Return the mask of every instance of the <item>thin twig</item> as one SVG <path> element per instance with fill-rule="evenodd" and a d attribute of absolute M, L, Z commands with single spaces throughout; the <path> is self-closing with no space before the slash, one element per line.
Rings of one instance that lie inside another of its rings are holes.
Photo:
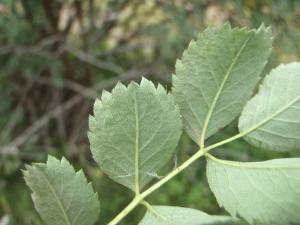
<path fill-rule="evenodd" d="M 59 116 L 62 113 L 69 110 L 74 106 L 79 103 L 83 100 L 83 96 L 87 96 L 91 91 L 91 89 L 97 92 L 101 90 L 115 85 L 117 82 L 130 80 L 138 77 L 146 71 L 150 71 L 153 66 L 148 68 L 133 70 L 128 72 L 119 77 L 115 77 L 110 79 L 105 80 L 95 85 L 91 88 L 86 88 L 82 94 L 76 95 L 62 104 L 57 106 L 39 119 L 37 120 L 19 136 L 12 141 L 8 146 L 0 147 L 0 154 L 5 154 L 5 155 L 9 154 L 8 149 L 13 149 L 12 154 L 16 153 L 18 148 L 31 138 L 37 132 L 48 123 L 51 118 Z"/>
<path fill-rule="evenodd" d="M 69 44 L 66 44 L 64 47 L 66 51 L 72 54 L 77 58 L 82 61 L 90 64 L 100 69 L 105 69 L 113 72 L 117 74 L 121 74 L 124 72 L 122 68 L 115 64 L 105 61 L 101 61 L 95 57 L 90 54 L 85 52 L 80 49 L 74 47 Z"/>
<path fill-rule="evenodd" d="M 25 54 L 34 54 L 49 58 L 55 57 L 56 55 L 49 51 L 46 51 L 45 48 L 55 43 L 62 41 L 63 39 L 61 36 L 57 35 L 52 35 L 46 38 L 45 38 L 36 44 L 31 46 L 5 46 L 0 48 L 0 55 L 10 54 L 14 54 L 18 56 Z"/>
<path fill-rule="evenodd" d="M 98 96 L 98 92 L 92 88 L 88 88 L 82 85 L 77 82 L 71 80 L 65 79 L 64 78 L 62 86 L 65 88 L 69 89 L 76 92 L 81 95 L 85 97 L 92 98 L 94 99 L 95 98 Z M 55 85 L 55 84 L 51 78 L 41 77 L 40 77 L 37 82 L 41 84 L 45 84 L 51 86 Z"/>

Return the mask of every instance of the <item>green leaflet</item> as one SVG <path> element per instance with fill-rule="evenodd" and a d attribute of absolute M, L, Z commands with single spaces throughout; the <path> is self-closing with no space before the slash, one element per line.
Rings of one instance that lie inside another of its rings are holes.
<path fill-rule="evenodd" d="M 92 152 L 95 159 L 100 166 L 112 179 L 137 192 L 139 192 L 153 177 L 158 170 L 168 162 L 173 154 L 181 134 L 182 126 L 178 107 L 176 106 L 172 95 L 167 93 L 165 89 L 160 85 L 156 89 L 153 83 L 143 78 L 140 85 L 133 82 L 127 87 L 120 83 L 113 89 L 112 94 L 104 91 L 101 101 L 97 100 L 94 107 L 94 117 L 90 117 L 89 125 L 90 127 L 89 138 Z"/>
<path fill-rule="evenodd" d="M 221 128 L 229 124 L 241 111 L 244 105 L 250 97 L 254 88 L 259 80 L 259 76 L 265 64 L 270 52 L 271 46 L 271 32 L 270 28 L 265 28 L 263 24 L 257 31 L 253 30 L 248 31 L 244 29 L 231 28 L 228 23 L 219 28 L 208 28 L 198 36 L 197 40 L 191 42 L 188 48 L 183 54 L 182 59 L 177 61 L 176 66 L 176 75 L 173 76 L 173 91 L 175 99 L 179 106 L 183 119 L 184 128 L 189 135 L 197 144 L 204 145 L 204 139 L 212 135 Z"/>
<path fill-rule="evenodd" d="M 215 216 L 209 215 L 201 211 L 189 208 L 178 207 L 170 206 L 152 206 L 152 211 L 148 210 L 146 214 L 142 220 L 138 225 L 203 225 L 226 224 L 231 224 L 237 220 L 231 217 L 227 216 Z"/>
<path fill-rule="evenodd" d="M 239 120 L 239 128 L 240 132 L 248 133 L 245 138 L 250 143 L 258 147 L 272 150 L 281 151 L 300 150 L 300 63 L 296 62 L 285 65 L 281 65 L 275 69 L 268 75 L 266 77 L 257 95 L 254 96 L 246 105 Z"/>
<path fill-rule="evenodd" d="M 210 187 L 214 193 L 220 206 L 222 206 L 233 216 L 239 215 L 247 220 L 251 224 L 257 221 L 265 225 L 270 224 L 285 225 L 294 223 L 299 225 L 300 217 L 300 158 L 280 159 L 258 162 L 246 163 L 221 160 L 213 158 L 208 160 L 207 169 L 207 175 Z"/>
<path fill-rule="evenodd" d="M 88 183 L 82 171 L 75 172 L 74 168 L 69 163 L 65 158 L 60 161 L 53 157 L 49 156 L 46 164 L 42 163 L 36 163 L 31 166 L 26 166 L 26 170 L 23 171 L 26 184 L 32 189 L 32 198 L 36 209 L 46 224 L 51 225 L 94 225 L 99 215 L 100 208 L 97 194 L 93 190 L 91 183 Z"/>

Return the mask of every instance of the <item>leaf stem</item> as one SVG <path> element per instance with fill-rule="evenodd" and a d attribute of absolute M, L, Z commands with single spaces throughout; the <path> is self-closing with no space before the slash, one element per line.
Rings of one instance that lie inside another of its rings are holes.
<path fill-rule="evenodd" d="M 143 200 L 141 203 L 142 204 L 147 208 L 147 210 L 151 212 L 152 214 L 166 222 L 169 222 L 168 218 L 167 218 L 164 216 L 160 214 L 147 202 Z M 172 225 L 174 224 L 169 224 Z"/>
<path fill-rule="evenodd" d="M 133 210 L 143 199 L 141 198 L 137 195 L 121 212 L 110 222 L 106 225 L 115 225 L 117 224 Z"/>
<path fill-rule="evenodd" d="M 161 217 L 161 215 L 147 202 L 143 200 L 141 203 L 142 204 L 146 207 L 148 211 L 152 212 L 153 214 L 159 217 Z"/>
<path fill-rule="evenodd" d="M 204 149 L 204 143 L 206 136 L 208 126 L 214 110 L 221 94 L 224 89 L 226 83 L 229 78 L 230 74 L 232 71 L 241 54 L 245 48 L 252 35 L 251 35 L 246 38 L 246 39 L 235 56 L 232 62 L 227 70 L 222 82 L 218 88 L 219 88 L 208 111 L 207 115 L 205 119 L 203 127 L 202 132 L 200 139 L 200 148 Z"/>
<path fill-rule="evenodd" d="M 201 148 L 193 155 L 187 160 L 178 167 L 173 170 L 166 176 L 157 182 L 140 194 L 136 195 L 136 196 L 129 205 L 120 212 L 108 225 L 115 225 L 118 223 L 132 211 L 136 206 L 142 202 L 144 198 L 145 198 L 164 184 L 182 171 L 189 166 L 195 161 L 202 157 L 207 155 L 207 152 L 215 148 L 233 141 L 240 138 L 244 136 L 253 130 L 254 129 L 248 129 L 248 130 L 233 136 L 232 137 L 216 143 L 209 146 L 205 148 Z"/>
<path fill-rule="evenodd" d="M 139 204 L 143 201 L 143 199 L 149 195 L 161 186 L 179 173 L 186 168 L 192 163 L 201 157 L 204 156 L 205 152 L 206 151 L 200 150 L 198 151 L 192 156 L 182 164 L 156 183 L 146 190 L 139 195 L 136 195 L 136 196 L 129 205 L 120 212 L 108 225 L 115 225 L 119 222 L 125 217 Z"/>
<path fill-rule="evenodd" d="M 176 168 L 172 171 L 166 176 L 153 185 L 149 188 L 143 192 L 141 193 L 140 197 L 144 199 L 146 197 L 161 186 L 175 176 L 186 168 L 195 161 L 201 157 L 204 156 L 205 153 L 206 152 L 200 149 L 199 151 L 198 151 L 192 156 L 182 164 L 178 167 Z"/>
<path fill-rule="evenodd" d="M 207 152 L 218 147 L 233 141 L 237 139 L 241 138 L 246 135 L 250 132 L 252 131 L 247 130 L 247 131 L 240 133 L 237 134 L 229 138 L 224 140 L 211 145 L 205 148 L 205 152 Z"/>

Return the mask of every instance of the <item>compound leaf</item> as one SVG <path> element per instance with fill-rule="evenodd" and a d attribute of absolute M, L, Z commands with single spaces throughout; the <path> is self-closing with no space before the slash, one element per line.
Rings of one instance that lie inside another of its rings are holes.
<path fill-rule="evenodd" d="M 247 133 L 245 139 L 254 146 L 270 150 L 285 151 L 296 150 L 300 150 L 300 62 L 296 62 L 285 65 L 281 65 L 275 69 L 265 78 L 263 83 L 259 90 L 258 94 L 253 97 L 246 105 L 239 120 L 239 129 L 241 133 Z"/>
<path fill-rule="evenodd" d="M 203 225 L 226 224 L 231 224 L 237 220 L 231 217 L 227 216 L 215 216 L 209 215 L 201 211 L 189 208 L 178 207 L 170 206 L 152 206 L 152 210 L 148 210 L 146 214 L 139 224 L 140 225 Z"/>
<path fill-rule="evenodd" d="M 300 220 L 300 158 L 278 159 L 266 161 L 245 163 L 228 161 L 213 158 L 208 160 L 207 169 L 207 176 L 210 187 L 214 193 L 220 206 L 222 206 L 233 216 L 239 215 L 247 220 L 251 225 L 256 221 L 262 224 L 275 224 L 280 225 L 295 224 L 299 224 Z"/>
<path fill-rule="evenodd" d="M 179 105 L 183 120 L 184 128 L 191 138 L 199 145 L 203 145 L 205 139 L 212 135 L 221 128 L 227 125 L 238 115 L 249 98 L 259 79 L 260 74 L 265 65 L 271 49 L 271 33 L 270 28 L 266 28 L 262 25 L 258 30 L 232 29 L 229 24 L 226 24 L 218 28 L 207 28 L 204 32 L 200 34 L 196 41 L 191 41 L 189 47 L 183 54 L 182 59 L 177 61 L 176 66 L 176 75 L 173 76 L 173 91 L 176 101 Z"/>
<path fill-rule="evenodd" d="M 46 224 L 51 225 L 94 225 L 98 218 L 100 209 L 98 195 L 93 190 L 91 183 L 88 183 L 82 171 L 75 172 L 74 168 L 70 164 L 65 158 L 60 161 L 53 157 L 49 156 L 46 164 L 42 163 L 36 163 L 31 166 L 26 166 L 26 170 L 23 171 L 26 184 L 32 189 L 32 198 L 36 209 Z"/>
<path fill-rule="evenodd" d="M 176 106 L 172 95 L 167 93 L 165 89 L 160 85 L 156 89 L 153 83 L 143 78 L 140 85 L 134 82 L 130 83 L 128 87 L 126 87 L 120 83 L 113 89 L 112 94 L 104 91 L 101 101 L 97 100 L 94 107 L 94 117 L 90 116 L 90 129 L 89 138 L 94 159 L 95 159 L 100 166 L 112 179 L 137 192 L 139 192 L 155 175 L 159 169 L 167 163 L 173 154 L 181 134 L 182 126 L 178 107 Z"/>

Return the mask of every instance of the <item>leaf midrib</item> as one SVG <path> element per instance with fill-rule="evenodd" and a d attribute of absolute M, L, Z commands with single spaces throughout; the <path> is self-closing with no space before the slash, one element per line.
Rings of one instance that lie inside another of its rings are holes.
<path fill-rule="evenodd" d="M 135 119 L 135 125 L 136 131 L 135 136 L 135 193 L 138 194 L 139 194 L 140 190 L 139 181 L 139 145 L 139 115 L 137 101 L 136 91 L 134 91 L 134 101 Z"/>
<path fill-rule="evenodd" d="M 282 113 L 290 107 L 296 103 L 300 100 L 300 96 L 298 96 L 292 100 L 281 108 L 274 113 L 270 115 L 263 120 L 258 123 L 257 124 L 242 132 L 241 131 L 241 136 L 245 136 L 250 133 L 254 131 L 263 125 L 271 120 L 277 116 Z"/>
<path fill-rule="evenodd" d="M 200 147 L 204 148 L 204 144 L 206 133 L 212 114 L 221 93 L 222 92 L 226 82 L 228 80 L 230 73 L 231 75 L 232 70 L 236 63 L 242 52 L 245 48 L 252 35 L 249 35 L 244 42 L 234 59 L 230 65 L 218 90 L 216 94 L 210 107 L 204 123 L 202 132 L 200 138 L 200 142 L 199 140 Z"/>
<path fill-rule="evenodd" d="M 51 191 L 54 196 L 55 200 L 56 200 L 57 204 L 61 210 L 62 213 L 66 223 L 66 225 L 72 225 L 68 216 L 65 211 L 62 203 L 60 199 L 59 200 L 59 196 L 56 193 L 55 189 L 52 185 L 48 180 L 46 176 L 40 171 L 39 172 L 44 180 L 45 180 L 46 183 L 49 187 Z"/>

